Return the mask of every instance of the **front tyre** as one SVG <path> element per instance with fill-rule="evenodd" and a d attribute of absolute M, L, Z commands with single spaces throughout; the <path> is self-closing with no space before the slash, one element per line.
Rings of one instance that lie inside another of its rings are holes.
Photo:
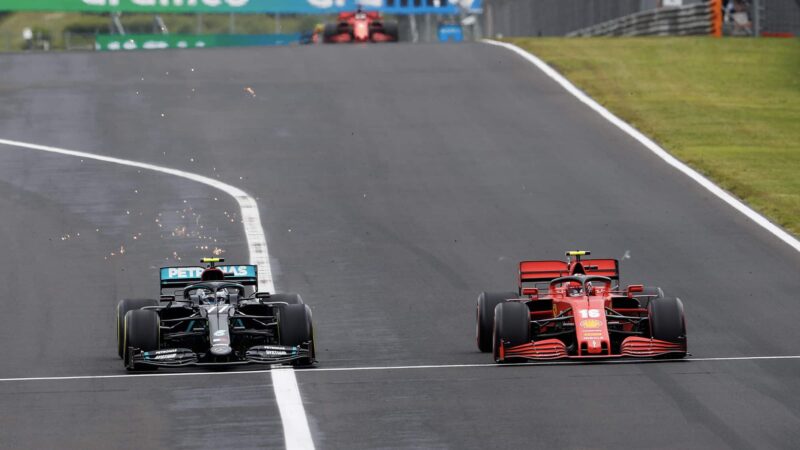
<path fill-rule="evenodd" d="M 390 36 L 393 42 L 397 42 L 399 39 L 398 22 L 394 21 L 383 21 L 383 32 L 388 36 Z"/>
<path fill-rule="evenodd" d="M 124 339 L 124 318 L 128 311 L 135 310 L 145 307 L 158 306 L 158 301 L 151 299 L 124 299 L 119 301 L 116 310 L 116 330 L 118 353 L 119 357 L 123 359 L 124 347 L 123 343 Z"/>
<path fill-rule="evenodd" d="M 494 312 L 497 305 L 505 300 L 519 297 L 515 292 L 482 292 L 479 296 L 477 301 L 476 316 L 476 340 L 478 348 L 482 352 L 488 352 L 492 351 L 492 336 L 494 324 Z"/>
<path fill-rule="evenodd" d="M 682 302 L 676 298 L 664 297 L 651 300 L 648 306 L 648 311 L 651 334 L 652 338 L 668 342 L 682 344 L 685 349 L 686 343 L 686 330 L 684 312 Z M 686 356 L 686 351 L 678 353 L 671 353 L 663 356 L 666 358 L 682 358 Z"/>
<path fill-rule="evenodd" d="M 299 346 L 310 341 L 309 352 L 309 357 L 300 359 L 293 362 L 294 366 L 309 366 L 313 364 L 315 356 L 315 344 L 313 338 L 313 331 L 312 316 L 310 308 L 306 305 L 300 304 L 291 304 L 287 305 L 282 305 L 279 310 L 278 328 L 279 332 L 279 341 L 282 346 Z"/>
<path fill-rule="evenodd" d="M 338 28 L 338 24 L 326 23 L 323 30 L 323 42 L 327 43 L 332 41 L 339 32 Z"/>
<path fill-rule="evenodd" d="M 505 362 L 506 358 L 503 354 L 503 343 L 510 347 L 524 344 L 530 342 L 530 311 L 526 304 L 518 302 L 505 302 L 497 305 L 495 309 L 494 318 L 493 349 L 493 354 L 495 361 L 499 363 Z"/>
<path fill-rule="evenodd" d="M 124 318 L 124 346 L 123 357 L 126 367 L 130 370 L 139 370 L 131 362 L 132 355 L 130 349 L 135 348 L 145 352 L 159 350 L 160 320 L 158 314 L 152 310 L 132 310 L 127 313 Z"/>

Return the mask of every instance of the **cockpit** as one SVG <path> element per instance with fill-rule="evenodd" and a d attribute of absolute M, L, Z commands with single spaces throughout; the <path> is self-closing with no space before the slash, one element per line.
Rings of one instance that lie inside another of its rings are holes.
<path fill-rule="evenodd" d="M 237 304 L 240 298 L 244 297 L 245 289 L 242 284 L 220 281 L 207 281 L 189 285 L 183 289 L 183 297 L 194 304 L 205 305 Z"/>
<path fill-rule="evenodd" d="M 571 275 L 573 276 L 562 277 L 554 279 L 550 282 L 549 288 L 550 292 L 556 295 L 561 295 L 569 297 L 592 296 L 603 295 L 611 289 L 612 282 L 610 278 L 602 276 L 580 275 Z"/>

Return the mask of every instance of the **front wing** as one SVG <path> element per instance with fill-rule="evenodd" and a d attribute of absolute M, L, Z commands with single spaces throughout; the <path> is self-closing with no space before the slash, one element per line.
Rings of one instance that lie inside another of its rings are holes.
<path fill-rule="evenodd" d="M 676 343 L 636 336 L 630 336 L 622 342 L 619 354 L 600 354 L 570 355 L 565 344 L 560 339 L 546 339 L 513 346 L 509 346 L 503 341 L 498 353 L 498 363 L 509 359 L 547 360 L 564 359 L 600 359 L 625 357 L 646 358 L 672 355 L 677 356 L 682 356 L 686 354 L 687 348 L 685 343 Z"/>
<path fill-rule="evenodd" d="M 349 32 L 343 32 L 331 36 L 325 39 L 325 43 L 348 43 L 356 41 Z M 396 40 L 393 36 L 379 31 L 375 31 L 370 34 L 370 38 L 366 42 L 378 43 L 387 42 L 395 42 Z"/>
<path fill-rule="evenodd" d="M 297 346 L 261 345 L 249 348 L 243 358 L 236 358 L 225 361 L 206 361 L 201 354 L 195 353 L 191 349 L 183 348 L 164 349 L 153 351 L 143 351 L 136 348 L 128 347 L 131 357 L 127 360 L 126 367 L 132 369 L 141 366 L 167 367 L 204 366 L 225 366 L 255 364 L 282 364 L 306 358 L 313 358 L 311 341 Z"/>

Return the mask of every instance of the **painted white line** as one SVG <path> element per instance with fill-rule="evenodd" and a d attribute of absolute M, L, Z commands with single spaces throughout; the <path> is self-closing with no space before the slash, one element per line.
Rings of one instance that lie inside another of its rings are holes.
<path fill-rule="evenodd" d="M 60 148 L 10 140 L 0 139 L 0 144 L 15 147 L 24 148 L 106 162 L 115 164 L 144 169 L 171 175 L 201 183 L 223 191 L 233 197 L 241 208 L 244 227 L 247 241 L 250 252 L 250 263 L 258 266 L 259 287 L 274 293 L 274 286 L 268 254 L 268 249 L 257 206 L 256 201 L 241 189 L 211 178 L 196 174 L 146 163 Z"/>
<path fill-rule="evenodd" d="M 300 394 L 295 374 L 291 368 L 272 368 L 271 374 L 276 401 L 280 407 L 280 411 L 284 432 L 286 449 L 308 449 L 313 448 L 308 424 L 302 401 L 300 401 Z M 302 420 L 283 420 L 284 415 L 290 418 L 302 418 Z"/>
<path fill-rule="evenodd" d="M 11 382 L 95 380 L 127 378 L 195 377 L 200 376 L 224 376 L 229 377 L 255 375 L 273 373 L 273 381 L 276 375 L 280 377 L 290 373 L 305 372 L 313 373 L 330 372 L 387 371 L 474 368 L 494 368 L 498 369 L 518 367 L 549 366 L 562 366 L 579 365 L 583 366 L 598 365 L 615 365 L 657 363 L 726 362 L 776 360 L 800 360 L 800 355 L 779 355 L 775 356 L 708 357 L 692 357 L 674 360 L 652 359 L 623 359 L 601 360 L 571 360 L 547 361 L 507 364 L 482 363 L 476 364 L 452 364 L 430 365 L 342 367 L 320 367 L 304 369 L 291 369 L 284 366 L 269 370 L 246 370 L 219 372 L 191 372 L 149 373 L 114 375 L 94 375 L 72 376 L 35 377 L 0 378 L 0 383 Z M 293 386 L 287 386 L 281 395 L 296 389 L 296 380 Z"/>
<path fill-rule="evenodd" d="M 220 190 L 232 196 L 239 205 L 250 255 L 250 264 L 258 265 L 258 275 L 259 289 L 275 292 L 266 239 L 261 223 L 258 207 L 255 199 L 239 188 L 205 176 L 152 164 L 55 147 L 4 139 L 0 139 L 0 144 L 11 146 L 100 161 L 158 172 L 186 179 L 207 185 Z M 287 449 L 313 449 L 314 445 L 295 377 L 292 369 L 282 369 L 271 372 L 273 386 L 282 421 Z"/>
<path fill-rule="evenodd" d="M 492 45 L 503 47 L 516 53 L 524 58 L 538 68 L 576 98 L 643 145 L 667 163 L 677 169 L 760 226 L 796 250 L 800 252 L 800 242 L 790 234 L 761 215 L 696 171 L 674 157 L 653 141 L 632 126 L 609 111 L 587 95 L 554 69 L 536 56 L 512 44 L 487 39 L 482 42 Z"/>
<path fill-rule="evenodd" d="M 620 359 L 598 360 L 566 360 L 536 361 L 520 363 L 502 364 L 487 363 L 481 364 L 424 365 L 410 366 L 382 366 L 362 367 L 297 369 L 298 372 L 333 372 L 344 371 L 348 372 L 357 371 L 388 370 L 429 369 L 474 368 L 491 367 L 500 368 L 534 366 L 598 365 L 600 364 L 611 365 L 651 363 L 700 362 L 741 361 L 766 360 L 791 360 L 800 359 L 800 355 L 786 355 L 782 356 L 729 357 L 697 358 L 693 357 L 669 360 L 665 359 Z"/>
<path fill-rule="evenodd" d="M 176 372 L 154 373 L 123 374 L 115 375 L 87 375 L 65 376 L 37 377 L 27 377 L 5 378 L 0 379 L 0 383 L 5 382 L 49 381 L 93 380 L 117 379 L 138 378 L 186 377 L 194 377 L 225 376 L 229 377 L 233 375 L 251 375 L 249 374 L 261 375 L 271 373 L 271 370 L 253 370 L 251 371 L 229 371 L 207 372 L 203 371 L 191 372 Z"/>

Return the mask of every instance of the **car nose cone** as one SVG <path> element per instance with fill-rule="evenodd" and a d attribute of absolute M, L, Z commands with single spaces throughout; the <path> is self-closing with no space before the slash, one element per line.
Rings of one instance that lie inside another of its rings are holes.
<path fill-rule="evenodd" d="M 224 345 L 215 345 L 210 348 L 210 351 L 213 355 L 218 356 L 224 356 L 230 354 L 232 350 L 230 346 Z"/>

